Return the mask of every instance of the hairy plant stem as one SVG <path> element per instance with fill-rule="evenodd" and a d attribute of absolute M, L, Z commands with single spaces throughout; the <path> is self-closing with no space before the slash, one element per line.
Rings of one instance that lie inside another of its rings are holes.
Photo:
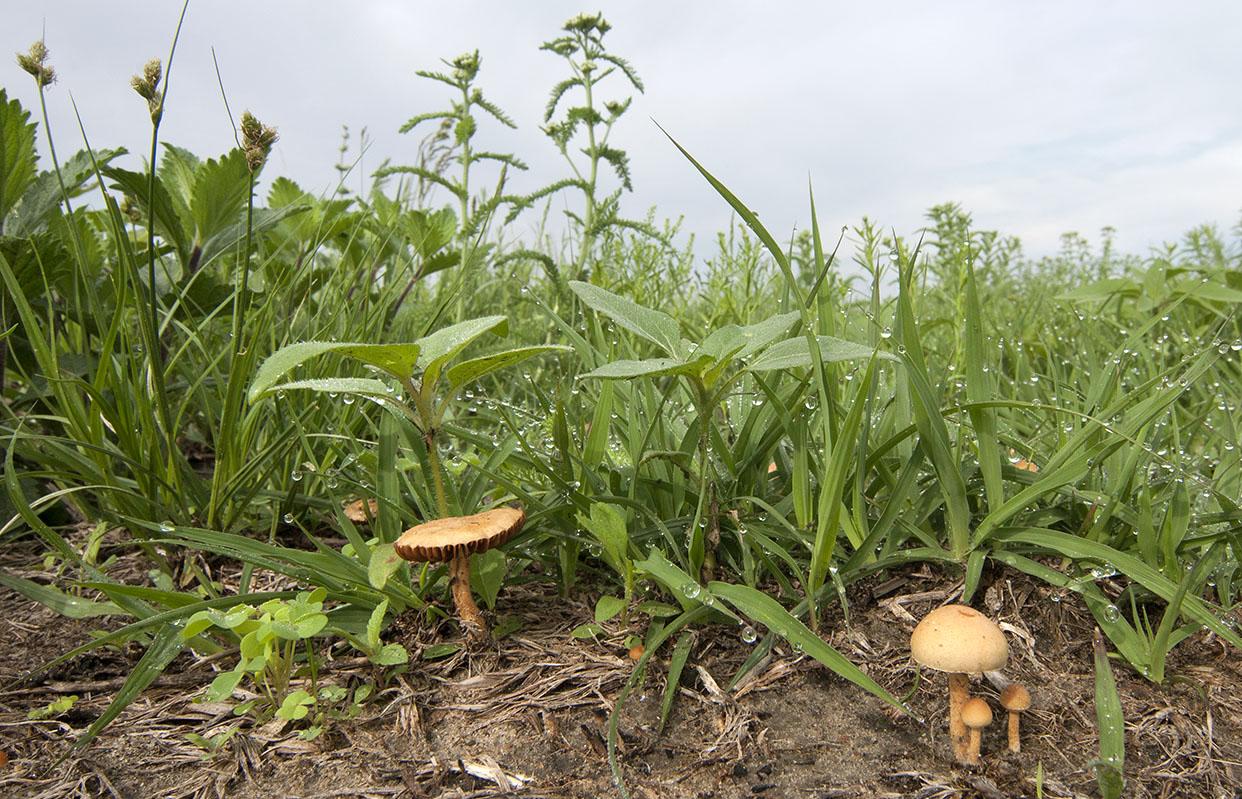
<path fill-rule="evenodd" d="M 582 280 L 587 278 L 586 272 L 587 264 L 594 247 L 594 232 L 596 209 L 595 195 L 598 179 L 598 154 L 596 148 L 595 121 L 589 118 L 587 122 L 588 143 L 591 154 L 589 177 L 587 183 L 588 189 L 585 193 L 586 205 L 583 221 L 583 236 L 577 269 L 577 277 Z M 586 107 L 593 110 L 592 80 L 590 71 L 581 71 Z"/>
<path fill-rule="evenodd" d="M 438 434 L 431 397 L 424 394 L 421 387 L 411 378 L 406 378 L 403 383 L 405 389 L 415 402 L 419 424 L 421 428 L 428 455 L 428 466 L 432 474 L 433 487 L 438 513 L 441 518 L 451 516 L 444 482 L 442 465 L 438 450 Z"/>

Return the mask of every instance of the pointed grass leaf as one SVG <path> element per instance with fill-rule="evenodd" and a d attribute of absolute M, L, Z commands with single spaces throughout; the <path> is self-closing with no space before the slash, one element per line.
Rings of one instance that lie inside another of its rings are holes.
<path fill-rule="evenodd" d="M 678 638 L 670 657 L 665 689 L 662 695 L 659 720 L 656 729 L 656 736 L 661 734 L 669 718 L 677 692 L 680 686 L 681 675 L 690 655 L 694 641 L 694 635 L 690 632 L 684 632 Z"/>
<path fill-rule="evenodd" d="M 707 588 L 715 596 L 734 606 L 739 611 L 787 640 L 796 649 L 807 654 L 838 675 L 905 713 L 910 713 L 903 703 L 814 633 L 770 596 L 753 588 L 720 582 L 711 582 Z"/>
<path fill-rule="evenodd" d="M 1095 674 L 1095 701 L 1099 741 L 1099 759 L 1095 764 L 1098 785 L 1103 799 L 1118 799 L 1123 795 L 1124 781 L 1125 723 L 1118 691 L 1101 635 L 1097 629 L 1093 643 Z"/>
<path fill-rule="evenodd" d="M 1167 602 L 1172 602 L 1178 597 L 1178 585 L 1160 572 L 1137 557 L 1101 543 L 1063 532 L 1042 528 L 1018 528 L 999 532 L 994 539 L 998 541 L 1029 544 L 1074 560 L 1088 560 L 1100 563 L 1110 563 L 1129 578 Z M 1242 649 L 1242 637 L 1215 615 L 1204 601 L 1197 596 L 1183 593 L 1182 613 L 1191 620 L 1208 628 L 1238 649 Z"/>
<path fill-rule="evenodd" d="M 608 317 L 619 326 L 656 344 L 668 355 L 675 355 L 679 353 L 680 335 L 679 326 L 674 318 L 660 311 L 647 308 L 592 284 L 576 281 L 569 281 L 569 288 L 591 309 Z"/>
<path fill-rule="evenodd" d="M 75 750 L 86 746 L 153 682 L 159 677 L 185 645 L 178 625 L 169 624 L 161 627 L 156 633 L 147 649 L 133 668 L 107 708 L 74 743 Z"/>
<path fill-rule="evenodd" d="M 67 618 L 78 619 L 125 614 L 124 610 L 113 602 L 98 602 L 84 599 L 67 594 L 51 586 L 41 584 L 0 570 L 0 585 L 43 605 Z"/>

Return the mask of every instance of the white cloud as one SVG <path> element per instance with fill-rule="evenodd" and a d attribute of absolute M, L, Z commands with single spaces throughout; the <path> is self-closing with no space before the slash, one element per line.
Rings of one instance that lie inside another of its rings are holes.
<path fill-rule="evenodd" d="M 1116 226 L 1121 246 L 1140 251 L 1204 221 L 1232 226 L 1242 205 L 1242 113 L 1232 99 L 1242 60 L 1234 35 L 1242 21 L 1242 6 L 1228 1 L 1177 8 L 1154 2 L 999 4 L 990 2 L 829 4 L 724 2 L 605 3 L 613 48 L 633 62 L 648 85 L 617 132 L 617 142 L 630 151 L 636 191 L 627 201 L 632 216 L 654 205 L 704 237 L 728 223 L 728 210 L 648 120 L 654 117 L 755 209 L 779 237 L 807 221 L 806 180 L 813 177 L 822 225 L 833 228 L 868 216 L 902 231 L 916 229 L 927 206 L 947 200 L 961 201 L 981 224 L 1020 236 L 1033 253 L 1053 251 L 1062 231 Z M 562 74 L 557 58 L 538 49 L 580 5 L 564 2 L 511 4 L 501 2 L 324 4 L 218 1 L 192 4 L 177 56 L 164 138 L 208 155 L 232 143 L 210 56 L 214 45 L 233 111 L 249 108 L 282 131 L 272 165 L 317 190 L 330 185 L 341 126 L 367 127 L 374 144 L 362 167 L 412 158 L 418 138 L 395 133 L 409 115 L 444 105 L 445 93 L 412 73 L 476 47 L 483 55 L 482 89 L 520 123 L 521 130 L 484 129 L 488 148 L 516 152 L 533 166 L 527 186 L 563 175 L 558 155 L 538 130 L 547 90 Z M 78 145 L 68 89 L 79 104 L 93 145 L 146 149 L 145 111 L 126 83 L 148 57 L 166 57 L 177 10 L 171 3 L 132 0 L 90 5 L 62 0 L 8 9 L 0 47 L 23 51 L 44 27 L 61 80 L 48 95 L 60 149 Z M 0 73 L 9 91 L 33 107 L 33 89 L 15 65 Z"/>

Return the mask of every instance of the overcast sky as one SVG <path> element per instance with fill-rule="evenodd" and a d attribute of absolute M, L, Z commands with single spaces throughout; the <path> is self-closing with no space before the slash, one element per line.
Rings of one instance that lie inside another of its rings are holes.
<path fill-rule="evenodd" d="M 647 85 L 613 136 L 630 153 L 635 191 L 624 200 L 626 213 L 640 217 L 652 204 L 702 238 L 727 225 L 730 211 L 655 128 L 657 120 L 757 212 L 781 239 L 808 222 L 806 182 L 813 179 L 821 225 L 832 230 L 869 216 L 906 234 L 917 229 L 930 205 L 957 200 L 973 213 L 978 225 L 1018 235 L 1030 254 L 1050 253 L 1065 230 L 1097 238 L 1100 227 L 1115 226 L 1121 247 L 1140 253 L 1205 221 L 1230 229 L 1242 218 L 1242 107 L 1237 98 L 1242 66 L 1242 2 L 1089 2 L 818 3 L 814 2 L 604 2 L 612 51 L 630 60 Z M 198 0 L 191 2 L 172 72 L 162 137 L 204 156 L 221 153 L 234 141 L 211 61 L 214 46 L 233 112 L 249 109 L 281 132 L 268 175 L 287 174 L 317 193 L 333 184 L 342 124 L 373 139 L 362 168 L 413 161 L 419 137 L 396 132 L 409 116 L 446 106 L 446 88 L 413 74 L 475 47 L 482 53 L 481 89 L 519 123 L 518 131 L 483 125 L 478 140 L 484 149 L 516 153 L 532 166 L 513 187 L 530 189 L 566 174 L 559 155 L 539 129 L 549 88 L 566 74 L 558 57 L 538 49 L 571 15 L 599 8 L 572 2 L 321 2 Z M 6 7 L 0 49 L 14 54 L 45 33 L 59 81 L 48 93 L 53 129 L 62 156 L 81 144 L 69 99 L 73 93 L 93 146 L 148 147 L 146 108 L 127 83 L 149 57 L 166 59 L 181 4 L 170 0 L 44 1 Z M 37 102 L 31 80 L 6 56 L 1 85 L 33 109 Z"/>

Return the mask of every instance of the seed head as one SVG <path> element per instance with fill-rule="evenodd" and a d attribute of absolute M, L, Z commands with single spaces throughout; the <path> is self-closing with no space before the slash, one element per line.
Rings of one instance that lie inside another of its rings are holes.
<path fill-rule="evenodd" d="M 134 75 L 131 79 L 131 86 L 137 94 L 147 101 L 153 124 L 158 123 L 162 114 L 162 98 L 158 88 L 162 75 L 162 65 L 158 59 L 152 59 L 145 64 L 141 75 Z"/>
<path fill-rule="evenodd" d="M 264 125 L 248 111 L 242 114 L 241 123 L 241 129 L 244 153 L 248 167 L 252 173 L 260 170 L 265 163 L 270 153 L 272 147 L 278 138 L 277 132 L 274 128 Z"/>
<path fill-rule="evenodd" d="M 17 62 L 22 69 L 35 78 L 37 85 L 41 87 L 47 86 L 55 82 L 56 78 L 54 70 L 47 62 L 49 52 L 43 40 L 38 40 L 31 45 L 27 53 L 17 53 Z"/>

